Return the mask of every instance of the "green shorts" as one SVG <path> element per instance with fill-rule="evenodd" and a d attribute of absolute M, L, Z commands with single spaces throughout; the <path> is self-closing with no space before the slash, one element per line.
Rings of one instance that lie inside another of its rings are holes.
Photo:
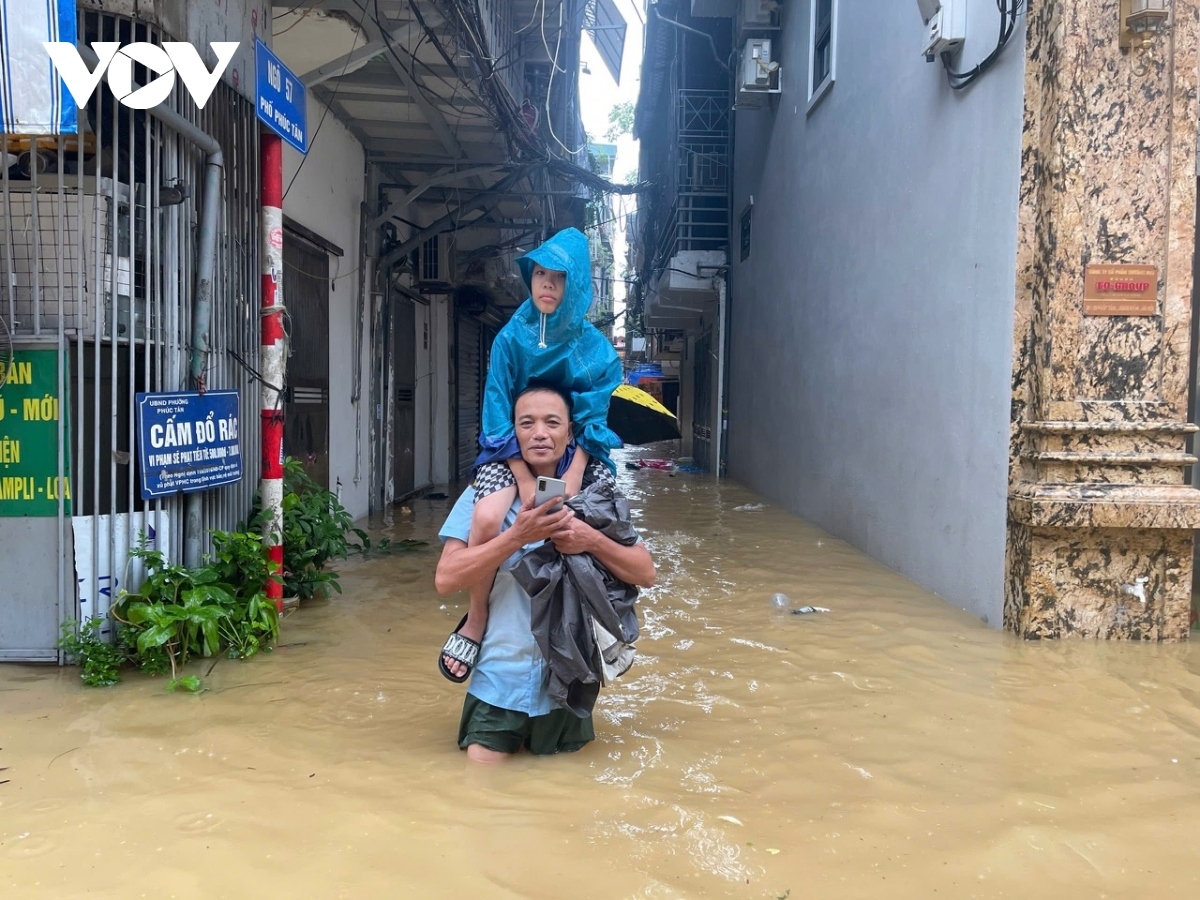
<path fill-rule="evenodd" d="M 471 744 L 477 744 L 492 750 L 505 753 L 516 753 L 524 746 L 537 755 L 547 755 L 562 752 L 576 752 L 595 738 L 592 717 L 580 718 L 567 710 L 558 709 L 544 715 L 536 716 L 509 710 L 489 704 L 468 693 L 465 700 L 459 730 L 458 745 L 464 750 Z"/>

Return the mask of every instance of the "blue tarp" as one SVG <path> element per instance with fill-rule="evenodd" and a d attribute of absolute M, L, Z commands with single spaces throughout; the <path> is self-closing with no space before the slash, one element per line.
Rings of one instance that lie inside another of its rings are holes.
<path fill-rule="evenodd" d="M 644 363 L 631 368 L 626 374 L 626 382 L 636 386 L 641 378 L 664 378 L 664 374 L 660 365 L 656 363 Z"/>
<path fill-rule="evenodd" d="M 68 134 L 77 132 L 77 107 L 58 74 L 43 43 L 50 42 L 76 43 L 76 0 L 45 0 L 39 3 L 28 0 L 0 0 L 0 131 L 11 134 Z"/>

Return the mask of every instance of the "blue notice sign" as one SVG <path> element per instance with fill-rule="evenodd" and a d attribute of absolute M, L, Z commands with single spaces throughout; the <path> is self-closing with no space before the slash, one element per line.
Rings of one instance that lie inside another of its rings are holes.
<path fill-rule="evenodd" d="M 258 118 L 303 155 L 307 153 L 306 87 L 260 39 L 256 38 L 256 108 Z"/>
<path fill-rule="evenodd" d="M 209 391 L 203 394 L 195 392 L 138 393 L 136 397 L 138 416 L 139 456 L 141 472 L 141 495 L 143 499 L 165 496 L 181 491 L 194 492 L 240 481 L 242 470 L 239 436 L 240 397 L 236 391 Z"/>

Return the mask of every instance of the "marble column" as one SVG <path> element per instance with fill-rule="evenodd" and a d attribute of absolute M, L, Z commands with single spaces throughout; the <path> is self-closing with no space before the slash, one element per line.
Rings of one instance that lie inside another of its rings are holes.
<path fill-rule="evenodd" d="M 1033 0 L 1029 3 L 1018 244 L 1005 625 L 1025 638 L 1090 637 L 1171 640 L 1187 637 L 1191 604 L 1193 530 L 1200 525 L 1200 492 L 1184 481 L 1187 468 L 1196 461 L 1186 450 L 1197 427 L 1188 423 L 1197 176 L 1197 46 L 1200 35 L 1200 0 L 1172 0 L 1170 25 L 1149 50 L 1120 50 L 1118 0 Z M 1098 264 L 1138 264 L 1158 267 L 1157 305 L 1153 316 L 1084 315 L 1084 269 Z"/>

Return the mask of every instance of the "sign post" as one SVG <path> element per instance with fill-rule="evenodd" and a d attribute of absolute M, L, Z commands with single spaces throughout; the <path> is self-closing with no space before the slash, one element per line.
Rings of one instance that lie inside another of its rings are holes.
<path fill-rule="evenodd" d="M 283 239 L 282 218 L 282 146 L 280 138 L 273 134 L 264 134 L 261 139 L 262 215 L 263 236 L 261 290 L 261 333 L 260 364 L 263 374 L 261 388 L 261 489 L 262 507 L 265 513 L 263 536 L 269 559 L 279 574 L 283 568 L 283 470 L 284 388 L 286 381 L 286 356 L 283 318 L 285 309 L 282 288 Z M 267 594 L 282 612 L 282 583 L 272 578 L 267 585 Z"/>
<path fill-rule="evenodd" d="M 306 99 L 304 86 L 260 40 L 256 40 L 256 106 L 259 118 L 273 133 L 263 133 L 260 144 L 262 214 L 261 335 L 261 501 L 264 514 L 263 541 L 277 574 L 283 570 L 283 460 L 284 390 L 286 383 L 286 361 L 284 323 L 284 299 L 282 291 L 283 211 L 282 139 L 303 154 L 307 152 Z M 267 594 L 282 612 L 282 583 L 270 578 L 266 586 Z"/>

